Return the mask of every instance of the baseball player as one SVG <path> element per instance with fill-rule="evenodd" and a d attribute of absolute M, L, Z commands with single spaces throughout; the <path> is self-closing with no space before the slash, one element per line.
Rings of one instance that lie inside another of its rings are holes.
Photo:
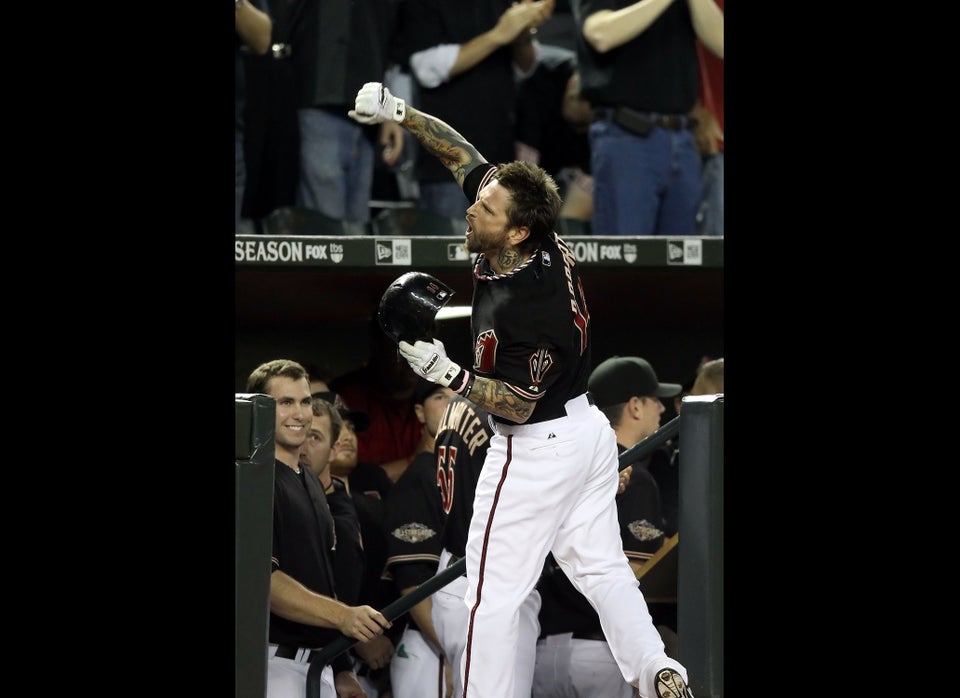
<path fill-rule="evenodd" d="M 248 376 L 246 392 L 271 395 L 276 402 L 272 564 L 270 582 L 267 681 L 266 698 L 304 698 L 311 651 L 337 638 L 338 632 L 362 642 L 377 636 L 392 625 L 379 611 L 367 605 L 349 606 L 336 598 L 333 553 L 335 543 L 334 522 L 319 479 L 311 469 L 300 464 L 299 455 L 313 418 L 307 371 L 295 361 L 280 359 L 261 364 Z M 357 681 L 347 656 L 342 654 L 321 671 L 322 696 L 363 696 L 363 690 Z"/>
<path fill-rule="evenodd" d="M 538 585 L 542 598 L 541 637 L 538 641 L 533 698 L 561 698 L 569 695 L 572 687 L 575 695 L 632 698 L 634 689 L 624 681 L 611 653 L 598 616 L 585 597 L 577 591 L 555 563 L 550 558 Z M 657 431 L 664 408 L 659 397 L 669 397 L 680 392 L 680 384 L 659 383 L 650 363 L 638 357 L 614 357 L 599 364 L 591 374 L 587 385 L 597 405 L 607 417 L 616 434 L 619 453 Z M 665 540 L 663 518 L 657 484 L 647 469 L 650 456 L 631 464 L 629 484 L 616 498 L 623 553 L 636 573 L 661 548 Z"/>
<path fill-rule="evenodd" d="M 435 575 L 441 550 L 440 534 L 443 527 L 443 514 L 437 481 L 434 442 L 441 416 L 454 393 L 444 386 L 419 378 L 414 391 L 414 408 L 418 421 L 423 424 L 422 448 L 394 485 L 389 496 L 385 501 L 384 524 L 387 551 L 386 572 L 393 579 L 400 594 L 405 594 Z M 430 619 L 432 600 L 428 597 L 411 608 L 406 625 L 391 663 L 391 684 L 394 698 L 447 698 L 448 679 L 452 682 L 452 675 Z"/>
<path fill-rule="evenodd" d="M 475 358 L 469 371 L 449 359 L 440 341 L 398 342 L 400 353 L 416 372 L 489 410 L 494 433 L 477 484 L 466 549 L 468 623 L 461 666 L 463 698 L 504 698 L 515 690 L 521 606 L 534 589 L 547 554 L 552 552 L 559 566 L 598 611 L 604 633 L 623 676 L 645 698 L 689 697 L 686 668 L 667 656 L 634 575 L 622 551 L 615 500 L 618 483 L 618 455 L 615 435 L 604 414 L 591 403 L 586 386 L 591 367 L 590 315 L 575 256 L 554 230 L 562 203 L 555 182 L 541 167 L 523 161 L 492 165 L 450 125 L 395 98 L 381 83 L 367 83 L 359 90 L 350 117 L 362 123 L 398 122 L 449 169 L 467 197 L 465 245 L 476 256 L 471 321 Z"/>
<path fill-rule="evenodd" d="M 442 417 L 436 439 L 436 479 L 439 486 L 445 516 L 439 570 L 443 570 L 460 560 L 465 554 L 476 486 L 493 433 L 489 423 L 489 413 L 481 407 L 460 396 L 454 396 Z M 449 661 L 456 667 L 460 666 L 466 643 L 469 614 L 464 602 L 468 580 L 461 576 L 433 593 L 431 617 L 437 636 Z M 520 607 L 519 638 L 515 659 L 516 669 L 515 690 L 506 698 L 530 698 L 533 679 L 537 636 L 540 628 L 537 615 L 540 608 L 540 593 L 534 589 Z M 458 670 L 454 675 L 454 698 L 463 697 L 461 676 Z"/>

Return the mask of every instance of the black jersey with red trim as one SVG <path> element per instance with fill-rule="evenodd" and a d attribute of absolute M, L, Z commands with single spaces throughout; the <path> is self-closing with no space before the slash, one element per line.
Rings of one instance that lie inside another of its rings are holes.
<path fill-rule="evenodd" d="M 336 536 L 336 546 L 334 551 L 335 579 L 339 599 L 349 605 L 359 604 L 361 586 L 366 566 L 366 561 L 359 517 L 353 498 L 347 490 L 345 483 L 337 477 L 331 477 L 331 488 L 326 494 L 327 503 L 334 520 Z"/>
<path fill-rule="evenodd" d="M 418 586 L 436 574 L 442 548 L 441 537 L 444 521 L 439 490 L 437 485 L 435 453 L 426 451 L 418 454 L 393 486 L 389 498 L 385 501 L 384 524 L 386 535 L 386 572 L 394 580 L 398 592 L 412 586 Z"/>
<path fill-rule="evenodd" d="M 299 474 L 277 459 L 275 463 L 273 517 L 272 571 L 280 570 L 316 593 L 336 598 L 334 550 L 336 545 L 334 522 L 322 485 L 315 474 L 304 466 Z M 269 616 L 269 642 L 302 647 L 321 647 L 340 636 L 336 629 L 322 628 L 289 620 L 271 612 Z"/>
<path fill-rule="evenodd" d="M 436 467 L 435 475 L 446 519 L 443 531 L 443 547 L 458 557 L 464 557 L 476 486 L 486 456 L 492 432 L 488 422 L 489 413 L 481 407 L 461 396 L 454 395 L 441 417 L 435 441 Z"/>
<path fill-rule="evenodd" d="M 473 369 L 477 376 L 500 380 L 519 397 L 537 404 L 527 423 L 535 423 L 565 415 L 564 403 L 586 392 L 591 365 L 590 318 L 575 256 L 556 232 L 551 232 L 523 265 L 505 274 L 495 274 L 484 254 L 479 254 L 475 263 L 471 326 L 475 341 Z M 464 181 L 464 191 L 470 201 L 476 201 L 479 192 L 495 175 L 496 165 L 482 163 L 468 174 Z"/>

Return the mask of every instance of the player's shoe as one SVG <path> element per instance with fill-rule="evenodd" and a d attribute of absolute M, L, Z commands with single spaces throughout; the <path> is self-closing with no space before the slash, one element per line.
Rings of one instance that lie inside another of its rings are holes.
<path fill-rule="evenodd" d="M 667 668 L 658 672 L 655 679 L 655 687 L 657 698 L 694 698 L 692 690 L 686 686 L 685 682 L 680 674 L 671 668 Z"/>

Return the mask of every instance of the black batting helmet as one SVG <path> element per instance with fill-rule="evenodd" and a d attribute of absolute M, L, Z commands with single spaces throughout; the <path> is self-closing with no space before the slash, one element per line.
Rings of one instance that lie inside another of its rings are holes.
<path fill-rule="evenodd" d="M 411 271 L 401 275 L 388 287 L 381 298 L 378 310 L 378 321 L 384 332 L 396 342 L 403 340 L 411 344 L 418 340 L 429 341 L 433 337 L 434 320 L 437 313 L 449 300 L 454 291 L 434 277 L 423 272 Z"/>

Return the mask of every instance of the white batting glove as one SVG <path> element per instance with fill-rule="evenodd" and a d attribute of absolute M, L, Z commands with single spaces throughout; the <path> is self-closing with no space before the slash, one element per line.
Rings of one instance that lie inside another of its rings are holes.
<path fill-rule="evenodd" d="M 416 374 L 423 376 L 427 380 L 450 388 L 456 392 L 465 395 L 473 384 L 473 376 L 447 357 L 443 343 L 438 339 L 433 339 L 430 343 L 419 339 L 412 345 L 403 340 L 399 341 L 398 346 L 400 353 Z"/>
<path fill-rule="evenodd" d="M 393 96 L 387 88 L 380 82 L 368 82 L 358 91 L 355 102 L 355 109 L 348 112 L 349 117 L 363 124 L 374 124 L 389 121 L 402 122 L 405 116 L 406 107 L 405 100 Z"/>

